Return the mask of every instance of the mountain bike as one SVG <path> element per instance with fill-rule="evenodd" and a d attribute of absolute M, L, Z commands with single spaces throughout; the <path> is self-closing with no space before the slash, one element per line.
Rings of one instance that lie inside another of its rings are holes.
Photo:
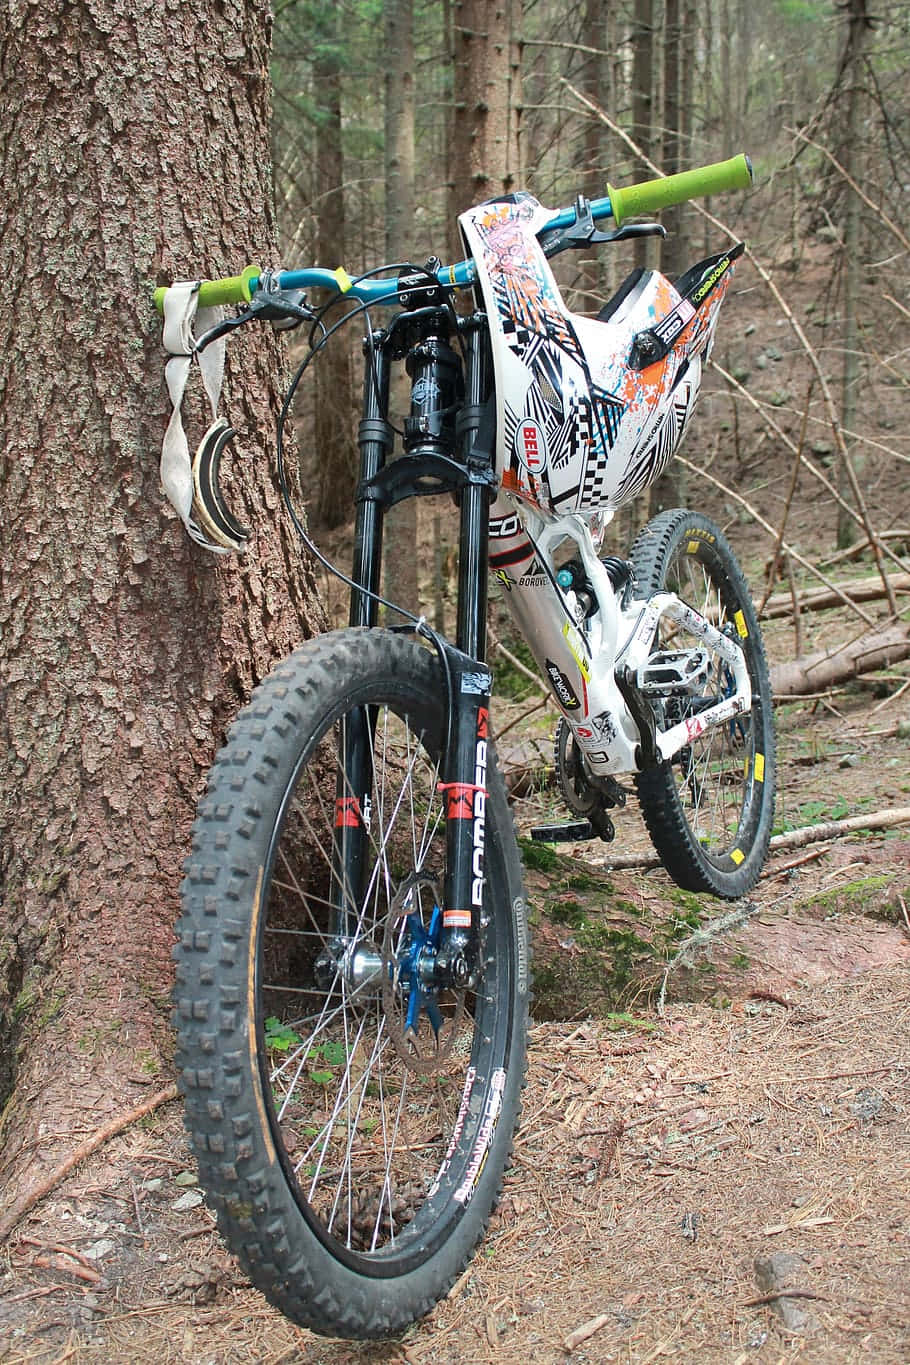
<path fill-rule="evenodd" d="M 216 410 L 218 363 L 205 365 L 233 329 L 256 320 L 307 326 L 309 345 L 278 420 L 278 473 L 292 519 L 305 537 L 289 488 L 282 434 L 294 390 L 309 361 L 352 316 L 364 326 L 364 379 L 349 626 L 305 643 L 271 673 L 233 724 L 200 803 L 183 884 L 175 995 L 179 1056 L 189 1134 L 220 1230 L 255 1284 L 288 1317 L 321 1333 L 361 1338 L 393 1335 L 430 1310 L 463 1270 L 484 1232 L 508 1166 L 525 1077 L 531 956 L 520 860 L 493 734 L 485 617 L 491 570 L 558 707 L 554 775 L 571 820 L 537 829 L 538 838 L 611 838 L 631 779 L 653 842 L 671 877 L 690 890 L 734 899 L 754 886 L 768 849 L 774 796 L 774 741 L 768 676 L 758 623 L 745 580 L 722 530 L 700 512 L 676 509 L 654 517 L 625 556 L 600 554 L 611 517 L 662 473 L 684 433 L 740 245 L 715 254 L 672 283 L 656 271 L 636 269 L 595 319 L 568 310 L 548 262 L 557 253 L 664 231 L 655 222 L 628 221 L 697 195 L 748 186 L 752 170 L 743 156 L 551 212 L 523 192 L 474 207 L 460 217 L 466 260 L 388 267 L 351 279 L 344 270 L 261 271 L 158 291 L 174 358 L 168 378 L 175 404 L 166 484 L 194 538 L 220 553 L 242 548 L 246 535 L 221 490 L 218 467 L 232 431 L 218 418 L 190 462 L 178 410 L 192 359 L 199 359 Z M 402 626 L 381 624 L 380 566 L 385 513 L 405 497 L 446 495 L 459 517 L 457 624 L 452 642 L 411 613 Z M 410 381 L 410 409 L 398 433 L 389 418 L 390 372 L 402 362 Z M 237 302 L 236 315 L 208 314 L 197 342 L 203 308 Z M 455 311 L 454 293 L 468 290 L 470 312 Z M 339 298 L 356 305 L 333 322 Z"/>

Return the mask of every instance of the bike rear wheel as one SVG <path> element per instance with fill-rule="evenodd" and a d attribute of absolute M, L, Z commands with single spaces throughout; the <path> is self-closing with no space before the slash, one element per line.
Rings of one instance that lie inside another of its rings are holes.
<path fill-rule="evenodd" d="M 486 1226 L 508 1160 L 524 1076 L 529 944 L 519 862 L 505 791 L 491 751 L 487 768 L 486 887 L 480 926 L 481 982 L 471 991 L 424 990 L 415 967 L 421 949 L 438 931 L 438 895 L 445 869 L 445 825 L 438 782 L 448 703 L 437 655 L 398 633 L 353 629 L 322 637 L 300 648 L 263 683 L 231 729 L 199 808 L 185 874 L 175 997 L 180 1065 L 188 1126 L 202 1181 L 224 1237 L 258 1287 L 288 1317 L 321 1333 L 375 1338 L 398 1332 L 428 1311 L 463 1269 Z M 369 831 L 358 885 L 341 885 L 333 846 L 355 810 Z M 356 789 L 340 771 L 352 727 L 367 736 L 369 788 Z"/>
<path fill-rule="evenodd" d="M 671 760 L 641 772 L 636 779 L 642 812 L 653 843 L 669 874 L 684 888 L 733 900 L 749 892 L 757 881 L 765 861 L 772 828 L 775 790 L 775 745 L 770 684 L 759 626 L 745 579 L 722 530 L 699 513 L 678 509 L 664 512 L 647 524 L 636 540 L 631 556 L 640 597 L 670 590 L 737 641 L 744 653 L 752 690 L 751 712 L 703 732 Z M 731 669 L 715 654 L 705 688 L 697 695 L 650 698 L 665 722 L 675 723 L 733 693 Z M 682 650 L 694 643 L 678 625 L 663 617 L 655 637 L 654 650 Z"/>

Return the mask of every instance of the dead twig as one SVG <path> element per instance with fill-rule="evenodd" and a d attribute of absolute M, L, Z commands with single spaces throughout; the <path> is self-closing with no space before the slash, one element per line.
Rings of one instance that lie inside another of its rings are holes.
<path fill-rule="evenodd" d="M 758 608 L 758 616 L 763 614 L 769 597 L 772 591 L 781 554 L 786 527 L 799 478 L 813 385 L 810 381 L 807 391 L 799 438 L 791 473 L 790 483 L 769 568 L 765 593 L 762 601 Z M 789 573 L 792 591 L 792 568 Z M 797 652 L 801 652 L 801 646 L 797 645 Z"/>
<path fill-rule="evenodd" d="M 884 597 L 884 590 L 879 580 L 865 576 L 837 584 L 837 591 L 822 589 L 803 594 L 798 598 L 799 612 L 818 611 L 841 605 L 845 597 L 853 601 L 875 601 Z M 767 596 L 763 602 L 759 614 L 765 619 L 772 619 L 786 616 L 793 608 L 793 593 L 788 591 Z M 910 592 L 910 574 L 899 573 L 890 577 L 893 590 L 900 593 Z"/>
<path fill-rule="evenodd" d="M 90 1284 L 98 1284 L 102 1278 L 99 1272 L 90 1269 L 84 1265 L 68 1263 L 62 1255 L 48 1256 L 38 1256 L 32 1257 L 28 1263 L 30 1267 L 52 1269 L 59 1272 L 69 1274 Z"/>
<path fill-rule="evenodd" d="M 5 1241 L 21 1218 L 64 1179 L 78 1164 L 110 1139 L 163 1105 L 177 1098 L 178 1092 L 176 1084 L 172 1084 L 151 1097 L 141 1105 L 119 1116 L 98 1130 L 83 1142 L 45 1177 L 26 1190 L 12 1202 L 0 1219 L 0 1242 Z"/>
<path fill-rule="evenodd" d="M 666 965 L 657 1003 L 657 1014 L 662 1017 L 664 1012 L 666 994 L 670 973 L 680 965 L 692 965 L 689 954 L 694 950 L 707 944 L 720 935 L 746 922 L 759 908 L 756 903 L 746 900 L 740 906 L 710 922 L 683 940 L 674 956 Z"/>
<path fill-rule="evenodd" d="M 781 293 L 776 283 L 751 250 L 747 246 L 744 253 L 772 294 L 800 344 L 817 380 L 841 463 L 856 505 L 855 512 L 865 531 L 874 555 L 877 568 L 882 577 L 892 616 L 897 616 L 897 607 L 889 588 L 883 562 L 882 547 L 870 523 L 867 507 L 844 436 L 836 404 L 825 372 L 799 321 Z M 661 168 L 645 155 L 643 149 L 598 106 L 564 78 L 562 82 L 575 99 L 611 129 L 657 177 L 664 175 Z M 697 202 L 693 205 L 703 217 L 733 240 L 737 237 L 724 223 Z"/>
<path fill-rule="evenodd" d="M 906 904 L 902 895 L 898 895 L 898 900 L 902 913 L 905 924 L 908 937 L 910 937 L 910 916 L 908 912 Z"/>
<path fill-rule="evenodd" d="M 828 1298 L 812 1291 L 793 1288 L 787 1288 L 782 1290 L 776 1291 L 744 1301 L 741 1306 L 745 1308 L 768 1305 L 785 1298 L 799 1298 L 821 1300 L 827 1302 Z"/>
<path fill-rule="evenodd" d="M 582 1324 L 568 1335 L 563 1342 L 563 1347 L 566 1352 L 571 1353 L 582 1343 L 594 1335 L 610 1322 L 609 1314 L 600 1314 Z"/>
<path fill-rule="evenodd" d="M 882 223 L 890 230 L 906 250 L 910 251 L 910 240 L 898 225 L 883 212 L 880 205 L 876 205 L 864 192 L 856 181 L 841 163 L 828 149 L 811 138 L 801 129 L 787 129 L 795 136 L 824 155 L 856 194 Z"/>
<path fill-rule="evenodd" d="M 504 645 L 492 628 L 488 626 L 488 633 L 490 644 L 498 650 L 508 662 L 512 666 L 533 684 L 537 690 L 549 697 L 549 694 L 538 676 Z"/>

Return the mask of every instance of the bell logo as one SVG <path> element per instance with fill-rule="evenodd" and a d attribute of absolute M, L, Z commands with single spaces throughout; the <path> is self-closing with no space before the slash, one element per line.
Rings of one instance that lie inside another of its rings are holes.
<path fill-rule="evenodd" d="M 526 418 L 519 425 L 515 439 L 516 454 L 521 465 L 532 475 L 541 475 L 545 469 L 547 461 L 547 449 L 544 431 L 534 419 Z"/>

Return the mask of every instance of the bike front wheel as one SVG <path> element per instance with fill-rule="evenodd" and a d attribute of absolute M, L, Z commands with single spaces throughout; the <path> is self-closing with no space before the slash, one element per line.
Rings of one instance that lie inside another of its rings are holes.
<path fill-rule="evenodd" d="M 378 1338 L 399 1332 L 430 1309 L 462 1270 L 486 1227 L 508 1161 L 524 1077 L 528 982 L 527 925 L 517 848 L 503 784 L 490 752 L 487 771 L 484 902 L 479 918 L 479 983 L 462 990 L 434 989 L 418 965 L 439 929 L 439 894 L 445 871 L 445 820 L 438 780 L 447 718 L 446 686 L 437 656 L 411 639 L 387 631 L 350 629 L 303 645 L 263 683 L 233 726 L 200 805 L 184 880 L 176 991 L 178 1050 L 189 1130 L 204 1187 L 225 1239 L 265 1296 L 292 1320 L 329 1335 Z M 363 832 L 360 861 L 339 858 L 340 842 L 354 820 Z M 357 783 L 344 769 L 356 759 Z"/>
<path fill-rule="evenodd" d="M 636 779 L 643 817 L 656 850 L 672 878 L 683 888 L 732 900 L 748 893 L 757 882 L 766 858 L 772 827 L 775 790 L 775 743 L 770 685 L 759 625 L 744 576 L 721 529 L 699 513 L 678 509 L 664 512 L 647 524 L 632 547 L 632 561 L 639 595 L 644 598 L 670 590 L 741 645 L 752 689 L 751 711 L 703 732 L 672 759 L 642 771 Z M 732 694 L 734 683 L 730 667 L 714 655 L 703 687 L 688 694 L 650 698 L 662 723 L 675 724 Z M 692 645 L 682 628 L 664 617 L 659 625 L 653 649 L 673 651 Z"/>

